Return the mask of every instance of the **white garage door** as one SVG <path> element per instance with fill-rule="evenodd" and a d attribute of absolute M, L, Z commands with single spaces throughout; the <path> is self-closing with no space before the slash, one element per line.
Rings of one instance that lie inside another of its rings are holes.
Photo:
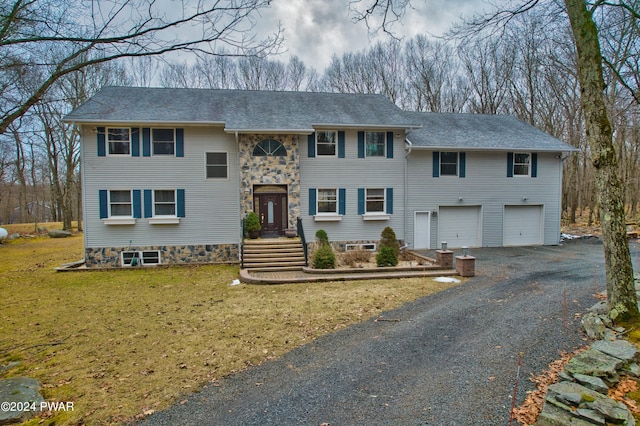
<path fill-rule="evenodd" d="M 465 206 L 463 207 L 439 207 L 438 222 L 438 247 L 440 247 L 442 241 L 446 241 L 449 248 L 459 248 L 463 246 L 473 247 L 477 247 L 481 246 L 481 233 L 480 235 L 481 223 L 480 206 Z"/>
<path fill-rule="evenodd" d="M 503 231 L 503 245 L 508 246 L 539 245 L 543 244 L 543 207 L 538 205 L 533 206 L 505 206 L 504 212 Z"/>

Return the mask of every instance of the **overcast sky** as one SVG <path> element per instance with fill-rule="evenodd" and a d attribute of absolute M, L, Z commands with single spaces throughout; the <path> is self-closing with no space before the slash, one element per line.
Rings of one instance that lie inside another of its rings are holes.
<path fill-rule="evenodd" d="M 333 54 L 340 56 L 344 53 L 360 51 L 377 42 L 389 40 L 389 36 L 380 31 L 377 35 L 370 35 L 364 22 L 354 23 L 349 8 L 349 0 L 273 0 L 271 7 L 262 11 L 258 27 L 258 31 L 273 31 L 278 22 L 283 25 L 285 38 L 284 45 L 286 52 L 279 60 L 287 61 L 290 55 L 296 55 L 308 66 L 314 67 L 321 73 L 328 64 Z M 479 12 L 486 4 L 481 0 L 413 0 L 412 4 L 413 8 L 407 10 L 402 22 L 393 26 L 394 33 L 399 37 L 410 38 L 418 34 L 430 33 L 441 36 L 462 15 L 468 16 L 474 12 Z"/>

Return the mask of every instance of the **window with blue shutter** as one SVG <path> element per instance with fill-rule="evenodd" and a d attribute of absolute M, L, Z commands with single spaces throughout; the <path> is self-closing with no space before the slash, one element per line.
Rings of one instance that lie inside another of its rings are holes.
<path fill-rule="evenodd" d="M 315 132 L 308 135 L 308 157 L 313 159 L 316 155 L 315 137 Z"/>
<path fill-rule="evenodd" d="M 96 128 L 97 132 L 97 156 L 102 157 L 106 156 L 106 138 L 105 127 L 98 127 Z"/>
<path fill-rule="evenodd" d="M 176 128 L 176 157 L 184 157 L 184 129 L 180 128 Z"/>
<path fill-rule="evenodd" d="M 108 195 L 107 190 L 99 190 L 99 214 L 101 219 L 109 218 L 108 217 Z"/>
<path fill-rule="evenodd" d="M 386 135 L 386 157 L 390 159 L 394 158 L 393 157 L 393 150 L 394 136 L 393 132 L 387 132 Z"/>
<path fill-rule="evenodd" d="M 537 176 L 537 153 L 532 153 L 531 156 L 531 176 L 532 178 L 536 178 Z"/>
<path fill-rule="evenodd" d="M 440 154 L 437 150 L 432 153 L 432 176 L 435 177 L 439 177 L 440 175 Z"/>
<path fill-rule="evenodd" d="M 361 215 L 365 214 L 365 188 L 358 188 L 358 214 Z"/>
<path fill-rule="evenodd" d="M 338 131 L 338 158 L 345 158 L 345 132 L 343 131 Z"/>
<path fill-rule="evenodd" d="M 177 199 L 177 216 L 181 218 L 185 218 L 185 190 L 183 189 L 177 189 L 176 193 Z"/>
<path fill-rule="evenodd" d="M 512 152 L 508 152 L 507 155 L 507 177 L 513 177 L 514 159 L 514 153 Z"/>
<path fill-rule="evenodd" d="M 149 128 L 144 128 L 142 129 L 143 153 L 143 157 L 147 157 L 151 156 L 151 137 L 150 133 L 151 129 Z"/>
<path fill-rule="evenodd" d="M 314 217 L 317 213 L 316 208 L 317 196 L 317 192 L 316 188 L 309 188 L 309 215 Z"/>
<path fill-rule="evenodd" d="M 346 215 L 346 189 L 344 188 L 339 188 L 338 201 L 338 213 L 341 215 Z"/>
<path fill-rule="evenodd" d="M 153 215 L 153 207 L 152 190 L 149 189 L 145 189 L 143 193 L 144 197 L 144 217 L 147 218 L 151 218 Z"/>
<path fill-rule="evenodd" d="M 135 157 L 140 156 L 140 129 L 138 128 L 132 128 L 131 131 L 131 154 Z"/>
<path fill-rule="evenodd" d="M 141 195 L 141 191 L 139 190 L 133 190 L 133 198 L 132 202 L 133 206 L 133 217 L 136 218 L 141 218 L 142 216 Z"/>
<path fill-rule="evenodd" d="M 465 178 L 466 176 L 466 153 L 464 152 L 460 152 L 459 155 L 459 177 L 461 178 Z"/>
<path fill-rule="evenodd" d="M 358 131 L 357 137 L 358 137 L 357 147 L 358 149 L 358 158 L 365 158 L 365 135 L 364 131 Z"/>
<path fill-rule="evenodd" d="M 386 199 L 385 198 L 386 205 L 386 213 L 389 214 L 393 214 L 393 188 L 386 188 L 386 195 L 385 193 Z"/>

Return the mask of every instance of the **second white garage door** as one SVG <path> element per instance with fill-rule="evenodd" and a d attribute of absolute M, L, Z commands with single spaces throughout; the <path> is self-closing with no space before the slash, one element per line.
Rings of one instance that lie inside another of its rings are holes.
<path fill-rule="evenodd" d="M 474 247 L 481 247 L 481 210 L 480 206 L 468 206 L 444 207 L 440 206 L 438 216 L 438 247 L 441 246 L 442 241 L 446 241 L 449 248 L 459 248 L 463 246 Z"/>
<path fill-rule="evenodd" d="M 543 245 L 543 206 L 537 205 L 531 206 L 505 206 L 504 210 L 503 233 L 503 246 Z"/>

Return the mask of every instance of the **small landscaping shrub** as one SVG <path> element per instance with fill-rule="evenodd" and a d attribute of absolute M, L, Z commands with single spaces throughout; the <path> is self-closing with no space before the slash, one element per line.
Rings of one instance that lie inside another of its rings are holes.
<path fill-rule="evenodd" d="M 313 267 L 317 269 L 334 269 L 336 264 L 336 257 L 330 244 L 328 243 L 321 243 L 314 253 L 313 263 Z"/>
<path fill-rule="evenodd" d="M 323 230 L 321 229 L 317 231 L 315 235 L 317 243 L 320 245 L 329 243 L 328 234 Z"/>
<path fill-rule="evenodd" d="M 385 227 L 381 234 L 381 239 L 379 245 L 379 249 L 376 260 L 378 266 L 397 266 L 398 262 L 399 244 L 397 240 L 396 235 L 392 228 L 388 227 Z"/>
<path fill-rule="evenodd" d="M 397 255 L 400 246 L 395 233 L 391 227 L 385 227 L 381 234 L 380 247 L 389 247 L 394 248 Z"/>
<path fill-rule="evenodd" d="M 378 252 L 376 256 L 376 260 L 377 266 L 381 267 L 390 266 L 398 266 L 398 256 L 396 251 L 391 247 L 381 247 Z"/>

